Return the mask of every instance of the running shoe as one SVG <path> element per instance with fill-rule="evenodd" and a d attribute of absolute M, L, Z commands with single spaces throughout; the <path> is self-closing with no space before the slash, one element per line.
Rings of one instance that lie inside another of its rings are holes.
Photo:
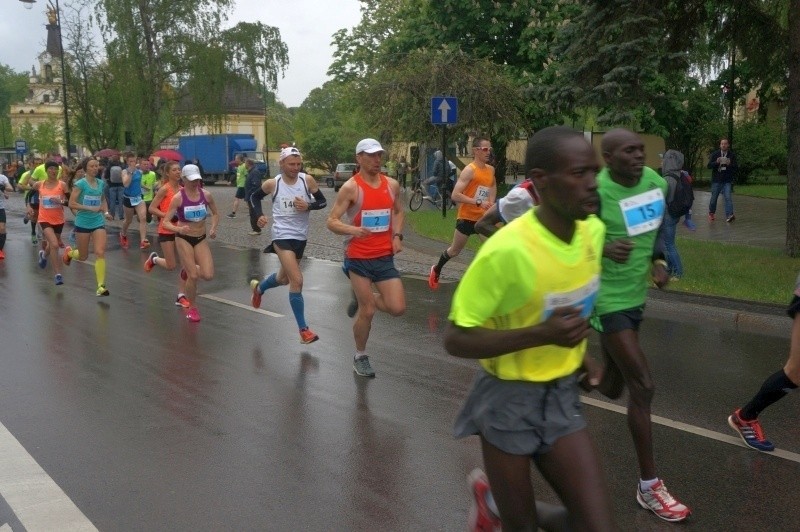
<path fill-rule="evenodd" d="M 728 417 L 728 425 L 735 430 L 747 446 L 755 450 L 769 452 L 773 451 L 775 447 L 765 436 L 762 428 L 758 419 L 748 421 L 741 419 L 740 415 L 741 409 L 738 409 Z"/>
<path fill-rule="evenodd" d="M 140 250 L 144 250 L 149 248 L 151 244 L 150 243 L 148 239 L 145 239 L 141 241 L 140 246 Z"/>
<path fill-rule="evenodd" d="M 185 269 L 183 268 L 182 267 L 179 274 L 181 280 L 186 281 L 188 280 L 188 275 Z"/>
<path fill-rule="evenodd" d="M 431 267 L 428 279 L 428 283 L 431 290 L 437 290 L 439 286 L 439 276 L 435 270 L 435 266 L 431 266 Z"/>
<path fill-rule="evenodd" d="M 467 480 L 470 491 L 472 495 L 472 501 L 468 519 L 468 530 L 472 532 L 500 532 L 502 529 L 502 524 L 500 518 L 494 514 L 487 504 L 487 497 L 490 493 L 490 487 L 485 473 L 481 469 L 476 468 L 468 475 Z"/>
<path fill-rule="evenodd" d="M 736 218 L 734 214 L 731 214 L 731 215 L 727 217 L 726 222 L 728 223 L 733 222 Z"/>
<path fill-rule="evenodd" d="M 40 250 L 38 254 L 38 264 L 41 269 L 44 269 L 47 265 L 47 259 L 44 250 Z"/>
<path fill-rule="evenodd" d="M 96 296 L 99 297 L 103 297 L 108 296 L 111 294 L 103 284 L 99 285 L 96 291 Z"/>
<path fill-rule="evenodd" d="M 684 225 L 691 231 L 696 231 L 697 228 L 696 225 L 691 218 L 684 217 Z"/>
<path fill-rule="evenodd" d="M 194 322 L 199 322 L 201 318 L 199 312 L 196 307 L 191 307 L 193 308 L 190 308 L 186 315 L 186 317 L 189 321 Z"/>
<path fill-rule="evenodd" d="M 31 241 L 33 245 L 37 245 L 39 241 L 39 240 L 36 234 L 32 234 L 31 237 Z"/>
<path fill-rule="evenodd" d="M 358 302 L 354 293 L 351 290 L 351 294 L 352 298 L 347 308 L 347 316 L 351 318 L 354 317 L 358 310 L 359 306 Z"/>
<path fill-rule="evenodd" d="M 147 272 L 151 272 L 155 265 L 155 259 L 159 257 L 158 256 L 157 252 L 151 252 L 148 258 L 145 262 L 144 265 L 144 270 Z"/>
<path fill-rule="evenodd" d="M 368 356 L 358 358 L 354 358 L 353 366 L 354 370 L 358 375 L 366 377 L 375 377 L 375 373 L 370 364 Z"/>
<path fill-rule="evenodd" d="M 29 218 L 26 213 L 23 218 L 23 222 L 24 224 L 28 224 L 29 220 Z"/>
<path fill-rule="evenodd" d="M 299 330 L 301 344 L 309 344 L 319 340 L 319 336 L 307 327 Z"/>
<path fill-rule="evenodd" d="M 176 297 L 175 305 L 186 309 L 190 307 L 191 306 L 190 302 L 187 297 L 183 294 L 178 294 L 177 299 Z"/>
<path fill-rule="evenodd" d="M 72 249 L 71 245 L 65 248 L 65 249 L 62 256 L 62 259 L 65 266 L 69 266 L 71 263 L 72 258 L 70 254 L 72 250 Z"/>
<path fill-rule="evenodd" d="M 0 260 L 4 260 L 5 259 L 5 255 L 3 250 L 1 248 L 0 251 Z"/>
<path fill-rule="evenodd" d="M 120 246 L 124 249 L 128 249 L 129 245 L 128 239 L 127 235 L 120 234 L 119 237 L 120 242 Z"/>
<path fill-rule="evenodd" d="M 252 291 L 251 302 L 252 306 L 257 309 L 260 308 L 262 298 L 262 294 L 259 289 L 259 281 L 255 279 L 250 281 L 250 286 Z"/>
<path fill-rule="evenodd" d="M 248 232 L 248 235 L 252 236 L 256 236 L 261 234 L 261 231 L 257 231 L 253 230 Z"/>
<path fill-rule="evenodd" d="M 637 485 L 637 493 L 636 497 L 637 501 L 642 507 L 651 511 L 657 516 L 662 519 L 671 522 L 676 522 L 684 520 L 691 514 L 690 510 L 684 505 L 677 501 L 668 491 L 662 480 L 658 480 L 651 488 L 643 491 L 639 482 Z"/>
<path fill-rule="evenodd" d="M 55 285 L 60 286 L 58 285 L 63 285 L 63 276 L 60 274 L 56 274 L 55 277 Z"/>
<path fill-rule="evenodd" d="M 715 214 L 713 213 L 709 213 L 708 216 L 709 221 L 711 222 L 715 221 Z"/>
<path fill-rule="evenodd" d="M 236 216 L 234 212 L 229 213 L 231 214 L 226 215 L 228 219 L 229 218 L 232 219 Z"/>

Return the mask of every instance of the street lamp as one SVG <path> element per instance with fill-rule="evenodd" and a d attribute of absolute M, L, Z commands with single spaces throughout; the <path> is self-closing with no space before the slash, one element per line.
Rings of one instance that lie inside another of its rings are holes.
<path fill-rule="evenodd" d="M 62 90 L 64 122 L 64 130 L 67 155 L 68 160 L 70 156 L 70 130 L 68 114 L 67 92 L 66 73 L 64 57 L 64 49 L 61 28 L 59 0 L 55 0 L 56 13 L 60 53 Z M 38 0 L 18 0 L 24 4 L 25 9 L 32 9 L 33 5 Z"/>

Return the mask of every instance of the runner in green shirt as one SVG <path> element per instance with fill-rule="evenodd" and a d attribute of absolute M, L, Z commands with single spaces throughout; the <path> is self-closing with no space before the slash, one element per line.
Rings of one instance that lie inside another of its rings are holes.
<path fill-rule="evenodd" d="M 146 217 L 146 222 L 151 225 L 152 221 L 152 216 L 149 209 L 153 199 L 157 187 L 158 179 L 156 172 L 153 171 L 151 163 L 148 159 L 143 159 L 140 163 L 140 169 L 142 173 L 141 183 L 142 193 L 143 191 L 142 197 L 145 202 L 147 210 Z"/>
<path fill-rule="evenodd" d="M 667 182 L 645 164 L 645 145 L 638 135 L 625 129 L 614 129 L 604 135 L 601 147 L 606 166 L 597 176 L 600 198 L 600 216 L 606 226 L 599 294 L 595 309 L 596 319 L 592 322 L 600 332 L 603 356 L 606 361 L 606 370 L 598 389 L 610 398 L 620 397 L 624 383 L 629 391 L 627 417 L 637 455 L 640 474 L 636 497 L 639 504 L 664 520 L 673 522 L 685 520 L 691 513 L 689 509 L 671 496 L 661 479 L 657 476 L 653 452 L 651 410 L 654 387 L 647 360 L 639 342 L 639 328 L 642 321 L 647 291 L 652 280 L 661 289 L 669 280 L 660 231 L 666 207 Z"/>

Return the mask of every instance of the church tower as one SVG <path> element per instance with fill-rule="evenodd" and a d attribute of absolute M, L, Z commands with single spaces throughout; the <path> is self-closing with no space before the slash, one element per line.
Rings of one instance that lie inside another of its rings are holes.
<path fill-rule="evenodd" d="M 10 119 L 13 132 L 18 135 L 26 122 L 31 125 L 34 129 L 43 124 L 52 123 L 63 133 L 64 120 L 63 116 L 64 108 L 62 83 L 61 60 L 62 50 L 60 44 L 59 27 L 55 10 L 51 5 L 47 12 L 48 23 L 46 27 L 47 33 L 46 47 L 38 56 L 38 69 L 34 64 L 29 75 L 28 94 L 24 101 L 10 106 Z M 59 152 L 66 153 L 65 147 L 59 146 Z"/>

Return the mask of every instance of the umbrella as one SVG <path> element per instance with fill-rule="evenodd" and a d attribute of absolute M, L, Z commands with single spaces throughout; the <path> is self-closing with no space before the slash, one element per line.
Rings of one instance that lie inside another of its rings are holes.
<path fill-rule="evenodd" d="M 99 151 L 94 154 L 97 157 L 109 157 L 117 155 L 121 154 L 120 153 L 117 149 L 106 148 Z"/>
<path fill-rule="evenodd" d="M 166 159 L 172 161 L 180 161 L 185 159 L 183 155 L 179 152 L 175 150 L 169 149 L 162 149 L 156 151 L 152 153 L 151 157 L 156 157 L 162 159 Z"/>

